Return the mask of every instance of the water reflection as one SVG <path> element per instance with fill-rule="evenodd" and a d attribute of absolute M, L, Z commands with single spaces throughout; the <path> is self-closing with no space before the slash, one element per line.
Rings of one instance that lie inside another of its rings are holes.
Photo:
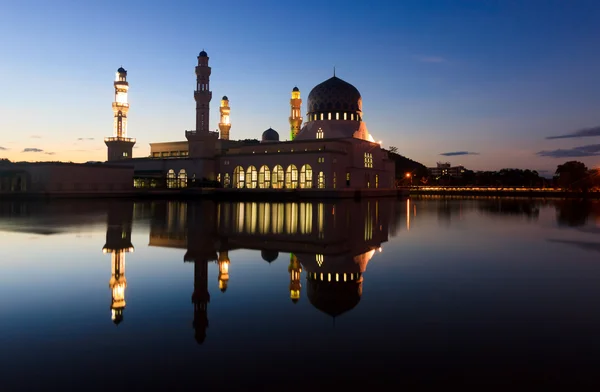
<path fill-rule="evenodd" d="M 305 274 L 307 298 L 314 307 L 333 317 L 338 316 L 356 307 L 362 294 L 363 274 L 370 259 L 376 251 L 381 251 L 381 245 L 388 240 L 389 219 L 395 216 L 395 199 L 368 200 L 360 203 L 352 201 L 266 203 L 262 202 L 235 202 L 221 203 L 207 202 L 188 204 L 178 201 L 153 203 L 149 242 L 150 246 L 183 248 L 188 249 L 183 260 L 194 263 L 194 290 L 192 296 L 195 336 L 198 343 L 204 342 L 209 324 L 208 307 L 210 296 L 208 289 L 208 263 L 214 262 L 218 263 L 218 287 L 223 293 L 227 290 L 230 277 L 230 251 L 240 249 L 260 250 L 262 259 L 270 263 L 278 259 L 281 253 L 289 254 L 289 297 L 294 304 L 301 299 L 302 291 L 301 274 Z"/>

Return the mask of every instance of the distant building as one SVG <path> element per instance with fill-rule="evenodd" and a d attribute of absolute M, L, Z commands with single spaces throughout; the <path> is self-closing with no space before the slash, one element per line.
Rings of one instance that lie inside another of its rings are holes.
<path fill-rule="evenodd" d="M 0 194 L 9 193 L 14 193 L 67 194 L 112 193 L 133 190 L 133 167 L 107 164 L 85 164 L 54 162 L 21 162 L 19 163 L 5 163 L 0 166 Z"/>
<path fill-rule="evenodd" d="M 462 177 L 465 170 L 464 166 L 461 165 L 457 166 L 453 166 L 448 162 L 438 162 L 436 167 L 428 168 L 429 174 L 433 177 L 440 177 L 446 175 L 459 178 Z"/>

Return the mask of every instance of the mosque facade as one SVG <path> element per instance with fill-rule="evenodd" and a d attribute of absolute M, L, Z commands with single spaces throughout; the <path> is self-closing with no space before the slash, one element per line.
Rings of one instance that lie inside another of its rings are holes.
<path fill-rule="evenodd" d="M 296 87 L 291 91 L 289 125 L 289 140 L 281 140 L 278 132 L 270 128 L 263 132 L 259 142 L 232 140 L 229 98 L 224 95 L 220 101 L 220 114 L 219 131 L 209 130 L 209 112 L 212 93 L 210 86 L 211 69 L 207 53 L 203 50 L 197 58 L 195 98 L 196 106 L 196 130 L 185 131 L 186 140 L 162 143 L 151 143 L 150 156 L 141 158 L 132 158 L 132 151 L 136 140 L 127 136 L 128 89 L 127 70 L 119 68 L 115 82 L 114 120 L 114 136 L 104 139 L 108 149 L 108 163 L 133 166 L 135 187 L 157 187 L 180 188 L 208 183 L 225 188 L 270 189 L 389 189 L 395 186 L 395 165 L 369 132 L 363 118 L 361 94 L 353 85 L 335 76 L 315 86 L 308 96 L 305 122 L 302 116 L 301 91 Z"/>

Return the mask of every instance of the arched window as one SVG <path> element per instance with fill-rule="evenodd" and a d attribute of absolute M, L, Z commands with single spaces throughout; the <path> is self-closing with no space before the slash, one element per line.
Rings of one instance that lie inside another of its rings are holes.
<path fill-rule="evenodd" d="M 187 174 L 184 168 L 179 171 L 178 178 L 178 187 L 181 188 L 187 187 Z"/>
<path fill-rule="evenodd" d="M 285 187 L 287 188 L 291 188 L 293 189 L 298 187 L 298 170 L 296 166 L 292 164 L 288 166 L 286 170 L 285 179 Z"/>
<path fill-rule="evenodd" d="M 325 177 L 324 172 L 320 171 L 318 177 L 318 188 L 322 189 L 325 188 Z"/>
<path fill-rule="evenodd" d="M 312 181 L 313 173 L 312 168 L 310 165 L 306 164 L 301 167 L 300 176 L 300 188 L 312 188 Z"/>
<path fill-rule="evenodd" d="M 269 168 L 265 165 L 262 165 L 260 169 L 258 175 L 258 187 L 262 189 L 271 187 L 271 173 Z"/>
<path fill-rule="evenodd" d="M 177 182 L 176 175 L 173 169 L 169 169 L 168 173 L 167 174 L 167 188 L 175 188 Z"/>
<path fill-rule="evenodd" d="M 256 188 L 257 186 L 257 171 L 256 167 L 252 166 L 247 167 L 246 176 L 246 186 L 249 188 Z"/>
<path fill-rule="evenodd" d="M 282 189 L 284 186 L 284 178 L 285 174 L 282 166 L 278 165 L 274 167 L 272 174 L 272 187 L 276 189 Z"/>
<path fill-rule="evenodd" d="M 238 166 L 234 169 L 233 178 L 233 187 L 236 188 L 243 188 L 245 185 L 245 173 L 243 167 L 239 166 Z"/>
<path fill-rule="evenodd" d="M 317 139 L 323 139 L 324 137 L 324 133 L 322 129 L 320 127 L 317 131 L 316 136 Z"/>
<path fill-rule="evenodd" d="M 231 181 L 230 178 L 229 173 L 225 173 L 224 178 L 223 184 L 224 188 L 229 188 L 230 186 Z"/>

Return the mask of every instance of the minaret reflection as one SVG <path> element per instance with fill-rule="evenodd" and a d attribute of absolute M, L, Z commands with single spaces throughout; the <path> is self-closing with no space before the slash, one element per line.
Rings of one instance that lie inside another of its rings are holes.
<path fill-rule="evenodd" d="M 209 325 L 208 314 L 208 305 L 210 301 L 210 294 L 208 288 L 208 263 L 214 261 L 220 261 L 216 251 L 217 240 L 215 235 L 216 227 L 215 217 L 217 209 L 216 204 L 210 201 L 204 201 L 199 203 L 190 203 L 187 208 L 187 251 L 184 257 L 184 261 L 194 263 L 194 290 L 192 296 L 192 302 L 194 307 L 193 326 L 195 333 L 195 339 L 198 344 L 202 344 L 206 337 L 206 331 Z M 226 247 L 221 252 L 223 264 L 219 264 L 221 273 L 221 265 L 227 274 L 222 290 L 227 287 L 229 259 Z"/>
<path fill-rule="evenodd" d="M 290 259 L 290 264 L 288 268 L 290 275 L 290 283 L 289 287 L 290 293 L 290 297 L 293 303 L 297 303 L 300 297 L 301 288 L 301 284 L 300 279 L 302 270 L 301 265 L 297 257 L 292 253 Z"/>
<path fill-rule="evenodd" d="M 127 281 L 125 275 L 125 254 L 129 252 L 133 252 L 134 248 L 131 242 L 131 237 L 133 213 L 133 202 L 128 202 L 120 201 L 109 204 L 108 212 L 106 242 L 102 250 L 104 254 L 111 253 L 111 277 L 109 283 L 112 295 L 111 306 L 111 318 L 117 326 L 123 319 L 123 312 L 126 305 L 125 298 L 125 290 L 127 286 Z"/>

